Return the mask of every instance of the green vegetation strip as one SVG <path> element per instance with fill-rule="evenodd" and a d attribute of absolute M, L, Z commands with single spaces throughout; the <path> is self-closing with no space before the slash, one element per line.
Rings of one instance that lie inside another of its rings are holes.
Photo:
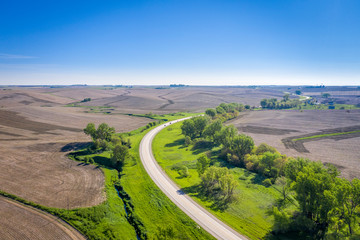
<path fill-rule="evenodd" d="M 332 136 L 342 135 L 356 133 L 360 132 L 360 130 L 356 130 L 356 131 L 343 132 L 335 133 L 324 134 L 316 135 L 305 137 L 294 139 L 292 141 L 306 140 L 309 139 L 320 138 Z"/>
<path fill-rule="evenodd" d="M 265 179 L 261 176 L 238 167 L 229 168 L 231 172 L 238 181 L 238 186 L 235 191 L 237 196 L 237 200 L 226 207 L 220 205 L 216 202 L 199 193 L 199 185 L 201 180 L 196 169 L 196 164 L 197 160 L 205 151 L 211 151 L 215 154 L 220 148 L 194 148 L 193 145 L 186 147 L 183 145 L 184 141 L 184 137 L 181 133 L 180 127 L 182 123 L 176 123 L 162 130 L 155 138 L 153 142 L 153 152 L 156 159 L 160 165 L 174 182 L 175 182 L 190 196 L 197 202 L 221 220 L 236 230 L 252 239 L 262 239 L 266 237 L 272 229 L 274 222 L 274 217 L 267 212 L 281 198 L 277 184 L 267 188 L 260 183 Z M 181 166 L 187 166 L 189 173 L 189 177 L 184 177 L 180 175 L 178 171 Z M 212 160 L 213 164 L 219 166 L 225 166 L 225 163 L 213 156 Z M 294 206 L 288 206 L 289 209 L 294 209 Z"/>

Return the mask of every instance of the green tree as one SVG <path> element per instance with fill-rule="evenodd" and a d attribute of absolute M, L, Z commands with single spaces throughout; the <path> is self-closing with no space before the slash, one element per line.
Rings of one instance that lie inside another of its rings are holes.
<path fill-rule="evenodd" d="M 299 90 L 297 90 L 296 89 L 295 94 L 300 95 L 303 93 Z"/>
<path fill-rule="evenodd" d="M 222 128 L 222 130 L 215 135 L 215 139 L 214 140 L 216 144 L 221 144 L 226 148 L 230 148 L 234 138 L 236 137 L 238 133 L 236 128 L 232 125 L 228 126 L 226 126 Z"/>
<path fill-rule="evenodd" d="M 283 97 L 283 100 L 284 102 L 289 101 L 290 97 L 290 95 L 289 94 L 285 94 Z"/>
<path fill-rule="evenodd" d="M 274 169 L 276 169 L 276 160 L 281 157 L 280 154 L 276 153 L 266 152 L 260 157 L 259 168 L 261 173 L 266 176 L 276 178 L 279 171 Z"/>
<path fill-rule="evenodd" d="M 189 136 L 185 136 L 185 141 L 184 139 L 185 146 L 189 146 L 192 142 L 190 137 Z"/>
<path fill-rule="evenodd" d="M 104 123 L 101 123 L 98 127 L 96 131 L 96 138 L 99 139 L 104 140 L 109 142 L 111 139 L 112 134 L 115 133 L 115 129 L 113 127 L 109 127 L 108 124 Z"/>
<path fill-rule="evenodd" d="M 215 109 L 206 109 L 205 113 L 210 117 L 213 118 L 215 117 L 217 113 Z"/>
<path fill-rule="evenodd" d="M 220 188 L 227 201 L 230 201 L 233 196 L 235 188 L 236 188 L 238 184 L 233 175 L 229 173 L 227 173 L 219 178 L 219 182 Z"/>
<path fill-rule="evenodd" d="M 292 187 L 296 194 L 296 199 L 298 202 L 302 215 L 308 218 L 314 222 L 316 227 L 315 231 L 318 238 L 322 239 L 327 231 L 330 221 L 330 212 L 335 206 L 335 178 L 328 173 L 324 167 L 322 167 L 321 163 L 316 162 L 312 162 L 304 167 L 297 175 L 296 180 L 293 184 Z"/>
<path fill-rule="evenodd" d="M 227 112 L 220 106 L 219 106 L 215 108 L 217 109 L 216 110 L 217 114 L 223 114 Z"/>
<path fill-rule="evenodd" d="M 180 176 L 181 177 L 185 178 L 189 176 L 190 175 L 189 172 L 188 167 L 184 165 L 180 167 L 178 171 L 178 172 Z"/>
<path fill-rule="evenodd" d="M 303 170 L 303 168 L 309 165 L 311 160 L 302 158 L 293 159 L 295 158 L 290 158 L 288 162 L 286 163 L 285 172 L 285 176 L 288 178 L 292 181 L 296 181 L 297 176 L 299 172 Z"/>
<path fill-rule="evenodd" d="M 227 174 L 229 174 L 229 170 L 225 167 L 220 167 L 212 166 L 208 168 L 207 169 L 201 176 L 201 181 L 202 179 L 201 185 L 205 191 L 206 192 L 209 194 L 211 194 L 213 193 L 215 189 L 219 187 L 219 181 L 221 177 Z"/>
<path fill-rule="evenodd" d="M 322 98 L 329 98 L 331 95 L 328 93 L 322 93 L 321 97 L 322 95 Z"/>
<path fill-rule="evenodd" d="M 193 118 L 192 119 L 194 123 L 196 134 L 197 137 L 202 137 L 202 135 L 207 125 L 208 125 L 210 121 L 208 117 L 204 116 L 202 116 Z"/>
<path fill-rule="evenodd" d="M 262 108 L 267 108 L 268 104 L 268 99 L 262 99 L 260 103 L 260 104 Z"/>
<path fill-rule="evenodd" d="M 93 123 L 88 123 L 85 129 L 83 129 L 83 130 L 86 135 L 90 135 L 93 140 L 96 140 L 96 131 L 95 124 Z"/>
<path fill-rule="evenodd" d="M 275 153 L 278 151 L 275 148 L 270 146 L 265 143 L 262 143 L 256 148 L 255 153 L 255 154 L 259 155 L 264 153 L 267 152 Z"/>
<path fill-rule="evenodd" d="M 221 120 L 217 119 L 219 120 L 214 121 L 208 125 L 206 127 L 203 133 L 204 136 L 209 139 L 213 141 L 215 138 L 216 133 L 220 132 L 223 126 Z"/>
<path fill-rule="evenodd" d="M 197 160 L 197 170 L 199 174 L 200 175 L 204 173 L 206 169 L 210 166 L 210 159 L 205 155 L 201 155 Z"/>
<path fill-rule="evenodd" d="M 243 162 L 245 155 L 250 153 L 252 150 L 254 146 L 254 142 L 252 138 L 249 136 L 242 134 L 235 136 L 231 142 L 230 148 L 237 156 L 241 162 Z M 234 164 L 240 164 L 240 162 L 236 163 Z"/>
<path fill-rule="evenodd" d="M 113 150 L 111 156 L 111 160 L 112 164 L 115 168 L 119 170 L 123 165 L 129 153 L 128 149 L 126 146 L 122 145 L 116 145 Z"/>
<path fill-rule="evenodd" d="M 185 136 L 189 136 L 192 139 L 199 137 L 201 137 L 205 128 L 209 122 L 210 121 L 209 118 L 204 116 L 199 116 L 201 117 L 195 117 L 184 121 L 181 127 L 182 132 Z"/>
<path fill-rule="evenodd" d="M 194 121 L 192 119 L 188 119 L 183 122 L 181 127 L 182 133 L 183 134 L 186 136 L 188 136 L 192 139 L 194 139 L 196 135 L 195 126 Z"/>
<path fill-rule="evenodd" d="M 349 233 L 351 236 L 353 233 L 353 228 L 356 222 L 356 210 L 360 205 L 360 180 L 355 178 L 351 183 L 347 179 L 338 178 L 336 184 L 336 198 L 337 204 L 338 220 L 343 219 L 346 224 L 347 224 Z"/>
<path fill-rule="evenodd" d="M 290 186 L 285 176 L 280 176 L 282 177 L 277 178 L 276 182 L 275 182 L 279 187 L 280 192 L 282 196 L 282 200 L 285 204 L 285 202 L 290 190 Z"/>
<path fill-rule="evenodd" d="M 95 125 L 94 123 L 89 123 L 85 129 L 83 130 L 85 134 L 90 135 L 95 143 L 96 140 L 103 140 L 108 142 L 111 141 L 112 134 L 115 133 L 115 129 L 113 127 L 109 127 L 106 123 L 101 123 L 96 130 Z"/>

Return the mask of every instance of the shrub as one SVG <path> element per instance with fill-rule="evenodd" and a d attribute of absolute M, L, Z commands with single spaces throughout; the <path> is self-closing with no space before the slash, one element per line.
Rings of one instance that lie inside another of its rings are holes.
<path fill-rule="evenodd" d="M 270 187 L 272 184 L 271 180 L 268 178 L 264 180 L 263 179 L 262 184 L 266 187 Z"/>
<path fill-rule="evenodd" d="M 181 166 L 179 170 L 178 171 L 178 172 L 180 176 L 181 177 L 185 178 L 189 176 L 189 174 L 190 176 L 189 171 L 187 167 L 183 165 L 184 166 Z"/>

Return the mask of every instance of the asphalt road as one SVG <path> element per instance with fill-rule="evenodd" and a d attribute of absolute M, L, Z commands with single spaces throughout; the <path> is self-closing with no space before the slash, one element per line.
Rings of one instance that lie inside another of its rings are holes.
<path fill-rule="evenodd" d="M 169 125 L 189 118 L 183 118 L 185 119 L 176 120 L 159 126 L 147 133 L 142 140 L 140 144 L 140 154 L 141 160 L 147 172 L 159 188 L 179 207 L 200 226 L 216 238 L 229 240 L 234 239 L 240 239 L 244 240 L 248 238 L 241 235 L 219 220 L 210 213 L 181 191 L 179 187 L 170 179 L 157 163 L 152 152 L 152 141 L 156 134 L 164 128 Z"/>

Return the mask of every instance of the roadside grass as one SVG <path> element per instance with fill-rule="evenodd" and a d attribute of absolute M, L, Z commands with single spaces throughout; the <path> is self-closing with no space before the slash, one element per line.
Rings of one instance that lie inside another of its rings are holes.
<path fill-rule="evenodd" d="M 238 184 L 236 191 L 237 198 L 235 202 L 225 206 L 218 202 L 208 198 L 199 191 L 199 185 L 201 180 L 196 169 L 196 162 L 198 157 L 205 152 L 212 153 L 219 151 L 219 148 L 214 148 L 206 145 L 201 148 L 192 146 L 186 147 L 183 146 L 184 137 L 181 133 L 180 127 L 182 123 L 176 123 L 164 129 L 154 138 L 153 145 L 153 152 L 156 159 L 160 165 L 170 177 L 175 182 L 182 188 L 182 190 L 220 219 L 236 230 L 252 239 L 261 239 L 268 235 L 272 228 L 274 223 L 274 219 L 271 212 L 273 206 L 278 206 L 279 200 L 281 196 L 277 186 L 265 187 L 261 183 L 264 179 L 262 176 L 237 167 L 228 166 L 237 180 Z M 180 177 L 176 169 L 183 164 L 189 168 L 190 177 Z M 215 158 L 213 153 L 212 164 L 220 166 L 226 166 L 225 162 Z M 285 205 L 287 210 L 295 210 L 295 206 L 289 202 Z"/>
<path fill-rule="evenodd" d="M 294 139 L 291 141 L 296 141 L 310 139 L 326 137 L 333 136 L 349 134 L 356 133 L 360 132 L 360 130 L 356 130 L 356 131 L 343 132 L 335 133 L 323 134 L 310 136 L 308 137 L 301 137 L 303 138 Z"/>
<path fill-rule="evenodd" d="M 126 193 L 131 197 L 132 204 L 134 205 L 134 211 L 146 229 L 148 238 L 151 239 L 156 239 L 160 229 L 173 229 L 175 235 L 175 239 L 213 239 L 213 237 L 204 230 L 198 227 L 197 224 L 184 213 L 159 189 L 148 175 L 141 162 L 139 154 L 139 146 L 142 138 L 150 129 L 141 133 L 130 136 L 130 138 L 132 145 L 130 152 L 133 158 L 125 165 L 121 174 L 121 184 Z"/>
<path fill-rule="evenodd" d="M 178 208 L 155 184 L 148 175 L 141 162 L 139 154 L 139 146 L 143 137 L 151 128 L 143 127 L 128 133 L 120 133 L 125 137 L 130 139 L 132 146 L 130 150 L 130 156 L 127 160 L 120 173 L 120 180 L 121 188 L 128 197 L 125 201 L 130 208 L 130 215 L 135 219 L 135 223 L 140 227 L 147 239 L 158 239 L 164 230 L 171 230 L 175 236 L 174 239 L 213 239 L 213 237 L 200 227 L 189 217 Z M 96 163 L 104 166 L 109 165 L 110 151 L 107 151 L 100 154 L 93 154 L 87 155 L 79 152 L 81 156 L 77 158 L 81 160 L 86 156 L 92 157 Z M 182 118 L 188 116 L 187 114 L 183 114 L 176 116 L 171 116 L 175 119 Z M 80 151 L 86 152 L 86 149 Z M 124 209 L 122 204 L 120 208 Z M 138 236 L 142 239 L 145 237 Z M 126 239 L 134 239 L 132 238 L 123 238 Z M 115 189 L 113 183 L 113 189 Z"/>

